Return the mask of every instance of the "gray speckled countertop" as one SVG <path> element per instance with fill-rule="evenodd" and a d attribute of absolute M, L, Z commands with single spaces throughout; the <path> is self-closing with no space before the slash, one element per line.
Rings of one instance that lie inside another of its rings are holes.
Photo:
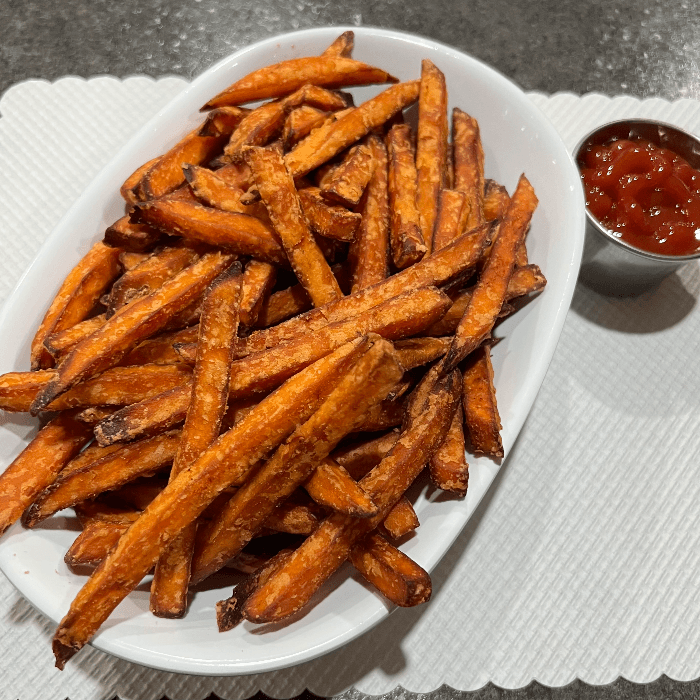
<path fill-rule="evenodd" d="M 227 54 L 254 41 L 282 32 L 308 27 L 340 24 L 378 26 L 421 34 L 456 47 L 492 65 L 527 90 L 607 93 L 666 98 L 700 97 L 700 5 L 690 0 L 518 0 L 435 0 L 426 3 L 415 0 L 181 0 L 0 0 L 0 94 L 15 83 L 32 78 L 52 80 L 68 74 L 82 76 L 147 74 L 155 77 L 173 74 L 191 78 Z M 474 693 L 458 693 L 442 687 L 429 695 L 436 700 L 450 700 L 454 697 L 509 700 L 531 698 L 700 698 L 700 682 L 676 683 L 664 677 L 647 687 L 621 681 L 599 689 L 576 682 L 555 691 L 536 684 L 517 691 L 504 691 L 490 685 Z M 411 694 L 399 689 L 389 695 L 397 700 Z M 352 700 L 360 700 L 361 694 L 351 691 L 345 695 Z"/>

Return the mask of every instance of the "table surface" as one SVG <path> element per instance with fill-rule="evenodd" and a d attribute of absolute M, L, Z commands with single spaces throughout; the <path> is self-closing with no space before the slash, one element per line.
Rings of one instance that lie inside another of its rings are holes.
<path fill-rule="evenodd" d="M 344 0 L 343 4 L 319 0 L 192 0 L 184 4 L 163 0 L 123 0 L 117 3 L 104 0 L 0 0 L 0 94 L 17 82 L 34 78 L 53 80 L 65 75 L 91 76 L 105 74 L 122 77 L 139 73 L 152 76 L 177 75 L 190 79 L 221 58 L 250 43 L 279 33 L 308 27 L 332 25 L 380 26 L 420 34 L 456 47 L 492 65 L 528 91 L 621 94 L 670 99 L 700 97 L 700 68 L 698 64 L 699 12 L 690 0 L 648 0 L 644 4 L 628 0 L 541 0 L 529 3 L 506 0 L 444 0 L 435 3 L 412 0 Z M 447 688 L 437 689 L 432 698 L 575 698 L 700 697 L 700 682 L 678 683 L 663 678 L 647 687 L 621 681 L 602 688 L 591 688 L 578 682 L 552 691 L 536 684 L 519 691 L 503 691 L 490 685 L 474 693 L 459 693 Z M 350 690 L 345 696 L 354 700 L 365 696 Z M 399 688 L 392 696 L 412 695 Z"/>

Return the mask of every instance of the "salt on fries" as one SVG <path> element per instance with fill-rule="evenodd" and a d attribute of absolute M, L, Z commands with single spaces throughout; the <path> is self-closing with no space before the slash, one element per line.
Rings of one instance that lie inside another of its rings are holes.
<path fill-rule="evenodd" d="M 19 519 L 29 528 L 66 507 L 73 507 L 83 530 L 65 555 L 71 568 L 94 569 L 55 633 L 54 650 L 59 668 L 91 639 L 121 600 L 152 570 L 151 609 L 157 616 L 183 616 L 191 589 L 216 571 L 238 569 L 233 596 L 216 606 L 219 629 L 226 630 L 243 620 L 267 624 L 296 615 L 345 560 L 394 605 L 412 606 L 430 599 L 429 574 L 396 547 L 420 525 L 406 491 L 427 464 L 434 485 L 461 498 L 467 491 L 469 470 L 464 449 L 501 458 L 500 424 L 489 354 L 496 322 L 515 308 L 511 301 L 542 289 L 546 279 L 528 259 L 524 241 L 538 199 L 524 175 L 512 195 L 486 176 L 478 122 L 457 107 L 448 120 L 448 87 L 439 67 L 425 59 L 419 79 L 401 83 L 383 70 L 352 59 L 353 34 L 347 31 L 319 56 L 283 61 L 245 76 L 204 105 L 204 121 L 166 153 L 137 169 L 120 188 L 127 211 L 73 268 L 50 305 L 31 343 L 31 371 L 0 376 L 0 409 L 53 414 L 0 478 L 0 532 Z M 358 107 L 340 87 L 394 82 Z M 402 110 L 417 102 L 417 127 L 404 123 Z"/>

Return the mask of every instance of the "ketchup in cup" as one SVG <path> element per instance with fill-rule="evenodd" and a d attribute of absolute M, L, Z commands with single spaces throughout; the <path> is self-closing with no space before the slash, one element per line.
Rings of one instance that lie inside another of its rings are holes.
<path fill-rule="evenodd" d="M 700 172 L 692 168 L 688 162 L 670 150 L 656 145 L 645 139 L 635 138 L 614 138 L 603 144 L 589 144 L 578 152 L 578 163 L 584 185 L 587 207 L 592 215 L 615 236 L 639 249 L 657 254 L 672 256 L 691 255 L 700 252 Z"/>

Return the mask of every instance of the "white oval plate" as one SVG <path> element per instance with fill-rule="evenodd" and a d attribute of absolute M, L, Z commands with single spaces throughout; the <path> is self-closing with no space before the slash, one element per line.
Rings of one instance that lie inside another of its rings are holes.
<path fill-rule="evenodd" d="M 529 259 L 540 265 L 549 281 L 544 293 L 499 327 L 503 339 L 494 349 L 494 365 L 506 455 L 511 448 L 532 405 L 553 355 L 571 299 L 579 268 L 584 231 L 584 204 L 577 170 L 554 128 L 519 88 L 491 68 L 454 49 L 427 39 L 381 29 L 353 28 L 356 38 L 355 58 L 380 66 L 403 80 L 419 78 L 421 58 L 430 58 L 446 75 L 451 107 L 458 106 L 479 119 L 485 153 L 486 173 L 512 191 L 521 172 L 528 174 L 540 200 L 528 239 Z M 119 606 L 92 642 L 97 648 L 134 662 L 168 671 L 210 675 L 239 675 L 279 669 L 318 657 L 355 638 L 386 617 L 391 607 L 346 571 L 339 573 L 317 604 L 292 624 L 264 631 L 246 623 L 223 635 L 217 631 L 213 605 L 231 591 L 212 586 L 197 593 L 186 617 L 181 620 L 162 620 L 149 614 L 147 586 L 140 587 Z M 279 60 L 320 53 L 344 28 L 323 28 L 300 31 L 262 41 L 236 53 L 209 69 L 142 129 L 92 183 L 58 225 L 8 301 L 0 317 L 0 372 L 28 368 L 29 339 L 66 273 L 124 210 L 118 187 L 137 166 L 165 150 L 203 120 L 198 108 L 226 86 L 250 71 Z M 76 534 L 71 517 L 57 517 L 31 532 L 16 525 L 0 541 L 0 568 L 30 603 L 57 623 L 62 618 L 85 579 L 70 573 L 62 559 Z M 463 528 L 496 475 L 499 465 L 485 458 L 472 461 L 467 499 L 432 499 L 424 492 L 415 504 L 421 523 L 420 531 L 402 548 L 428 570 L 433 568 Z M 33 420 L 20 416 L 0 416 L 0 458 L 7 465 L 35 431 Z M 353 90 L 357 104 L 383 89 L 371 87 Z"/>

